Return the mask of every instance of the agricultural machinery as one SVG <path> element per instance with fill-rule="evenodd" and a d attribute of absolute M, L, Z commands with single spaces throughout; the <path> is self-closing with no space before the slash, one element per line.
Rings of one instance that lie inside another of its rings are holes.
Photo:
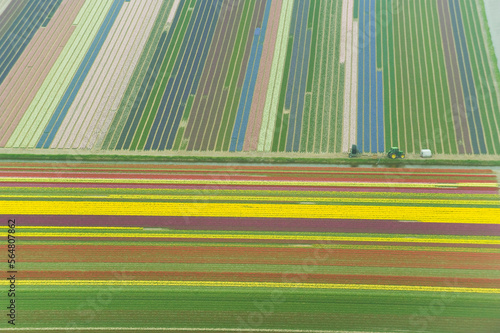
<path fill-rule="evenodd" d="M 353 144 L 351 149 L 349 151 L 349 155 L 350 159 L 351 157 L 355 157 L 361 155 L 361 151 L 358 149 L 357 145 Z"/>
<path fill-rule="evenodd" d="M 391 147 L 391 148 L 387 154 L 388 157 L 392 159 L 400 158 L 403 159 L 405 158 L 405 153 L 402 151 L 397 147 Z"/>

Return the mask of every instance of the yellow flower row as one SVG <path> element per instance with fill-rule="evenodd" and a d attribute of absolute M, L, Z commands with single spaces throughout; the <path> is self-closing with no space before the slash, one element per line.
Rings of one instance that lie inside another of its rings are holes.
<path fill-rule="evenodd" d="M 456 287 L 418 286 L 396 285 L 351 284 L 304 283 L 255 282 L 210 281 L 175 281 L 141 280 L 17 280 L 16 283 L 23 286 L 44 286 L 48 285 L 57 286 L 71 286 L 75 285 L 84 286 L 107 286 L 111 285 L 130 286 L 179 286 L 202 287 L 230 287 L 285 288 L 322 289 L 340 289 L 363 290 L 409 291 L 451 292 L 468 293 L 479 293 L 500 294 L 500 289 L 496 288 L 478 288 Z M 0 285 L 8 285 L 10 282 L 6 280 L 1 280 Z"/>
<path fill-rule="evenodd" d="M 87 215 L 162 216 L 203 216 L 226 217 L 256 217 L 279 218 L 312 218 L 392 220 L 408 221 L 452 223 L 467 223 L 500 224 L 500 208 L 452 207 L 441 207 L 437 208 L 408 206 L 374 206 L 352 205 L 317 205 L 283 204 L 235 203 L 215 203 L 197 202 L 183 203 L 161 202 L 135 202 L 77 201 L 73 202 L 61 201 L 10 201 L 0 201 L 3 214 L 20 215 Z"/>

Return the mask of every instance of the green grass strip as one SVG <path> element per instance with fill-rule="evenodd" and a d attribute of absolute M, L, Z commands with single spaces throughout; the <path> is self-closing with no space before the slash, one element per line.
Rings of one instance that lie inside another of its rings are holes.
<path fill-rule="evenodd" d="M 358 19 L 359 17 L 359 0 L 354 0 L 353 17 L 354 19 Z"/>
<path fill-rule="evenodd" d="M 283 132 L 284 127 L 288 125 L 288 116 L 286 124 L 284 122 L 285 116 L 283 115 L 286 93 L 288 78 L 290 71 L 292 50 L 293 48 L 293 36 L 289 37 L 285 63 L 284 66 L 284 72 L 283 79 L 281 82 L 280 96 L 278 104 L 277 119 L 282 119 L 283 123 L 282 128 L 276 126 L 274 136 L 272 147 L 272 151 L 276 152 L 281 145 L 279 140 L 286 141 L 286 132 L 287 131 Z M 285 142 L 282 146 L 284 147 Z M 280 135 L 283 134 L 284 136 Z M 279 151 L 285 150 L 284 149 Z"/>
<path fill-rule="evenodd" d="M 193 331 L 203 331 L 196 328 L 226 328 L 217 332 L 240 332 L 242 328 L 251 327 L 252 314 L 272 315 L 272 320 L 263 320 L 258 329 L 263 331 L 270 329 L 311 331 L 311 326 L 316 330 L 331 330 L 334 321 L 336 330 L 371 332 L 374 324 L 388 332 L 401 332 L 416 327 L 415 332 L 421 331 L 423 321 L 427 332 L 450 332 L 450 321 L 464 332 L 495 332 L 497 325 L 498 295 L 412 291 L 338 290 L 304 290 L 293 288 L 274 289 L 264 288 L 143 286 L 84 286 L 46 286 L 42 287 L 19 286 L 19 293 L 24 295 L 23 308 L 29 315 L 24 318 L 23 327 L 61 327 L 61 322 L 71 323 L 78 327 L 87 327 L 90 317 L 93 327 L 119 327 L 126 323 L 134 332 L 133 327 L 194 327 Z M 307 274 L 296 276 L 287 276 L 307 283 Z M 429 312 L 442 304 L 439 311 Z M 94 307 L 100 309 L 97 316 L 94 311 Z M 85 329 L 78 330 L 87 333 Z"/>
<path fill-rule="evenodd" d="M 327 19 L 328 24 L 327 29 L 328 42 L 326 50 L 328 51 L 327 66 L 325 67 L 326 71 L 326 79 L 324 87 L 324 93 L 325 103 L 322 112 L 325 112 L 322 127 L 321 144 L 320 153 L 327 153 L 330 145 L 334 145 L 335 135 L 335 122 L 337 110 L 333 96 L 336 96 L 338 83 L 337 77 L 338 77 L 340 38 L 340 31 L 342 8 L 342 2 L 339 1 L 332 4 L 332 11 L 329 17 L 334 17 Z"/>
<path fill-rule="evenodd" d="M 289 124 L 289 118 L 290 114 L 288 113 L 284 113 L 283 115 L 281 131 L 279 139 L 279 148 L 278 148 L 280 152 L 284 152 L 285 151 L 286 141 L 287 132 Z"/>
<path fill-rule="evenodd" d="M 313 90 L 313 105 L 312 109 L 316 116 L 314 129 L 315 135 L 314 146 L 313 153 L 320 153 L 322 149 L 323 137 L 326 133 L 323 133 L 325 123 L 328 122 L 330 109 L 325 104 L 325 98 L 329 95 L 331 81 L 328 81 L 328 69 L 327 67 L 329 58 L 332 51 L 329 46 L 328 40 L 331 32 L 330 26 L 331 22 L 330 15 L 332 15 L 333 1 L 322 1 L 322 6 L 320 20 L 319 42 L 321 45 L 321 53 L 319 56 L 319 61 L 316 61 L 315 69 L 318 68 L 318 81 Z"/>
<path fill-rule="evenodd" d="M 332 111 L 332 116 L 330 128 L 330 142 L 328 148 L 328 153 L 338 153 L 342 152 L 342 142 L 343 108 L 344 104 L 345 74 L 345 63 L 341 65 L 339 61 L 338 79 L 338 83 L 339 82 L 336 94 L 337 96 L 333 98 L 336 100 L 336 111 L 334 114 Z M 331 134 L 335 131 L 335 136 Z"/>
<path fill-rule="evenodd" d="M 276 46 L 272 64 L 271 73 L 268 89 L 266 94 L 266 98 L 262 126 L 259 134 L 258 151 L 270 151 L 274 132 L 277 124 L 282 124 L 277 122 L 277 112 L 279 97 L 280 85 L 282 81 L 285 60 L 285 56 L 287 51 L 290 26 L 294 2 L 292 0 L 288 0 L 283 2 L 278 30 Z"/>
<path fill-rule="evenodd" d="M 337 1 L 337 5 L 335 8 L 335 33 L 332 40 L 333 48 L 333 57 L 329 58 L 331 59 L 330 66 L 333 67 L 333 71 L 328 72 L 333 74 L 329 81 L 333 88 L 329 91 L 330 97 L 330 116 L 329 123 L 325 121 L 326 128 L 324 129 L 324 133 L 328 133 L 328 138 L 324 146 L 324 152 L 332 153 L 341 151 L 342 135 L 344 94 L 343 94 L 345 83 L 345 63 L 341 64 L 340 61 L 340 47 L 346 47 L 340 45 L 341 37 L 342 7 L 342 3 Z"/>
<path fill-rule="evenodd" d="M 320 92 L 322 91 L 323 87 L 321 72 L 324 60 L 323 52 L 325 49 L 325 43 L 324 39 L 325 33 L 325 15 L 326 7 L 329 3 L 321 0 L 316 8 L 317 13 L 315 19 L 316 28 L 313 32 L 313 39 L 316 46 L 314 52 L 315 54 L 313 72 L 310 72 L 312 82 L 311 91 L 312 92 L 310 106 L 310 117 L 308 135 L 307 152 L 314 152 L 316 148 L 315 140 L 318 140 L 321 133 L 321 127 L 318 127 L 318 120 L 323 118 L 323 110 L 318 108 L 319 98 Z"/>
<path fill-rule="evenodd" d="M 324 156 L 312 157 L 308 154 L 306 157 L 284 156 L 225 156 L 221 155 L 205 156 L 196 156 L 188 154 L 167 155 L 155 153 L 149 154 L 119 153 L 109 154 L 110 153 L 92 154 L 60 154 L 51 152 L 40 154 L 0 153 L 0 158 L 17 162 L 30 161 L 46 161 L 62 163 L 93 162 L 102 162 L 125 163 L 135 162 L 194 163 L 235 163 L 266 164 L 270 163 L 275 164 L 311 164 L 334 165 L 367 166 L 367 165 L 375 167 L 386 166 L 394 168 L 402 168 L 408 166 L 464 166 L 469 167 L 473 166 L 492 167 L 500 166 L 500 160 L 494 159 L 479 159 L 472 156 L 464 156 L 460 158 L 448 159 L 450 158 L 442 159 L 438 157 L 431 159 L 402 159 L 392 160 L 387 158 L 375 159 L 371 157 L 360 157 L 355 159 L 346 157 L 336 157 Z"/>
<path fill-rule="evenodd" d="M 96 241 L 85 241 L 78 239 L 70 240 L 23 240 L 23 244 L 28 245 L 64 245 L 79 246 L 83 245 L 102 246 L 145 246 L 168 247 L 172 246 L 181 247 L 239 247 L 281 248 L 297 248 L 296 244 L 245 242 L 246 243 L 234 242 L 196 242 L 186 241 L 181 242 L 159 241 L 140 240 L 128 241 L 100 241 L 96 243 Z M 404 251 L 434 251 L 456 253 L 500 253 L 500 249 L 496 248 L 488 248 L 448 247 L 424 246 L 404 246 L 395 244 L 393 245 L 360 245 L 316 244 L 311 244 L 311 248 L 330 249 L 352 249 L 357 250 Z"/>
<path fill-rule="evenodd" d="M 190 94 L 188 97 L 186 104 L 186 108 L 181 120 L 182 121 L 186 121 L 190 118 L 189 117 L 194 101 L 194 95 Z"/>
<path fill-rule="evenodd" d="M 122 271 L 131 272 L 135 271 L 192 272 L 214 272 L 275 273 L 289 272 L 293 274 L 304 272 L 304 265 L 239 264 L 197 263 L 144 263 L 122 262 L 115 263 L 111 262 L 104 263 L 94 262 L 22 262 L 17 265 L 18 270 L 43 271 Z M 500 279 L 500 271 L 492 270 L 445 269 L 421 268 L 380 267 L 332 266 L 320 266 L 308 265 L 307 268 L 313 270 L 315 274 L 328 274 L 343 275 L 347 274 L 364 275 L 397 276 L 430 277 L 473 278 Z"/>
<path fill-rule="evenodd" d="M 185 129 L 185 127 L 179 127 L 174 143 L 173 148 L 173 150 L 179 150 L 183 137 Z"/>
<path fill-rule="evenodd" d="M 320 1 L 312 2 L 313 8 L 314 9 L 310 9 L 310 16 L 314 10 L 314 18 L 312 28 L 312 32 L 311 47 L 307 81 L 306 92 L 312 92 L 314 68 L 316 64 L 316 53 L 318 45 L 317 41 L 318 41 L 319 20 L 320 12 L 319 14 L 320 8 Z"/>
<path fill-rule="evenodd" d="M 307 144 L 311 134 L 314 135 L 314 134 L 315 133 L 310 133 L 309 128 L 310 124 L 311 112 L 311 93 L 306 93 L 305 98 L 304 107 L 304 111 L 302 129 L 301 139 L 300 146 L 300 152 L 304 153 L 307 152 Z M 312 140 L 314 140 L 314 136 L 313 136 Z"/>
<path fill-rule="evenodd" d="M 173 150 L 177 151 L 180 148 L 183 138 L 186 127 L 185 125 L 189 118 L 190 112 L 191 112 L 194 101 L 194 95 L 190 94 L 188 97 L 186 104 L 186 107 L 182 117 L 178 132 L 177 132 L 175 141 L 173 146 Z"/>

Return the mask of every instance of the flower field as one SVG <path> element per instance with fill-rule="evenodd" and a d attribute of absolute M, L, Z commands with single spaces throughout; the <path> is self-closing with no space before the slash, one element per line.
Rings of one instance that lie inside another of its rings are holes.
<path fill-rule="evenodd" d="M 500 324 L 498 309 L 500 305 L 500 197 L 496 173 L 486 169 L 406 169 L 276 166 L 141 164 L 2 162 L 0 166 L 0 216 L 5 221 L 15 218 L 16 260 L 17 328 L 52 328 L 56 331 L 71 331 L 85 326 L 98 331 L 115 330 L 142 331 L 148 328 L 167 331 L 266 332 L 382 332 L 391 331 L 462 332 L 493 332 Z M 9 280 L 0 283 L 7 288 Z"/>
<path fill-rule="evenodd" d="M 355 143 L 366 153 L 380 153 L 395 145 L 411 155 L 427 147 L 438 155 L 500 155 L 499 73 L 496 63 L 482 0 L 257 0 L 253 1 L 233 0 L 3 0 L 0 7 L 0 150 L 81 151 L 106 151 L 127 154 L 139 151 L 188 153 L 193 152 L 300 153 L 304 154 L 345 153 Z"/>

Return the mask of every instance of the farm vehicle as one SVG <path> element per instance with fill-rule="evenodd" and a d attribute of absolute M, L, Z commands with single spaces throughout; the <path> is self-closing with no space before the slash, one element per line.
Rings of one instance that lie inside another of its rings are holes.
<path fill-rule="evenodd" d="M 387 154 L 387 155 L 390 159 L 394 159 L 399 158 L 404 159 L 406 154 L 397 147 L 391 147 L 391 148 Z"/>
<path fill-rule="evenodd" d="M 353 144 L 350 150 L 349 151 L 349 155 L 350 159 L 352 157 L 356 157 L 361 155 L 361 151 L 358 149 L 357 145 Z"/>

